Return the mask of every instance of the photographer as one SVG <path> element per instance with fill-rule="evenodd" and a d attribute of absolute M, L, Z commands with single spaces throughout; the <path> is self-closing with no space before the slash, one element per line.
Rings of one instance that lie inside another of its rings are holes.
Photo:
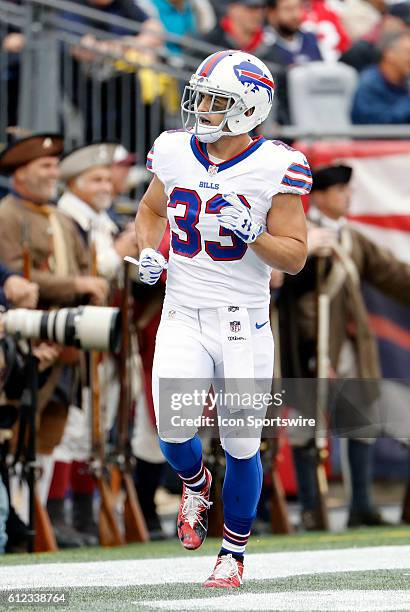
<path fill-rule="evenodd" d="M 11 193 L 0 202 L 0 260 L 17 272 L 25 271 L 32 281 L 39 285 L 39 306 L 46 308 L 74 305 L 86 302 L 99 305 L 104 303 L 108 293 L 108 285 L 104 279 L 89 276 L 87 251 L 71 220 L 57 210 L 53 202 L 57 194 L 57 182 L 59 178 L 59 156 L 63 150 L 63 137 L 56 134 L 39 134 L 12 143 L 0 155 L 0 172 L 11 176 Z M 69 406 L 78 392 L 80 354 L 74 349 L 64 349 L 50 372 L 47 382 L 39 392 L 38 403 L 38 458 L 44 470 L 39 485 L 41 499 L 44 503 L 47 498 L 53 463 L 52 454 L 63 434 Z M 62 546 L 81 545 L 81 541 L 71 529 L 59 527 L 56 531 L 57 543 Z"/>
<path fill-rule="evenodd" d="M 8 468 L 6 464 L 6 458 L 9 452 L 9 442 L 13 435 L 13 429 L 17 421 L 18 413 L 16 407 L 12 402 L 20 399 L 26 380 L 26 370 L 25 357 L 12 337 L 4 335 L 4 315 L 0 312 L 0 461 L 0 553 L 4 551 L 7 543 L 7 551 L 14 551 L 19 550 L 21 546 L 26 547 L 28 536 L 28 529 L 15 511 L 9 500 L 9 485 Z M 38 360 L 38 368 L 41 375 L 40 384 L 44 384 L 47 379 L 47 372 L 58 357 L 59 351 L 58 346 L 42 343 L 33 348 L 33 354 Z M 38 292 L 34 291 L 34 298 L 30 297 L 32 308 L 36 306 Z M 29 294 L 37 287 L 33 283 L 26 283 L 34 287 L 25 287 Z M 25 280 L 13 275 L 7 278 L 17 278 L 23 281 Z M 20 286 L 23 294 L 24 281 Z M 27 300 L 23 300 L 23 304 L 27 304 Z M 0 266 L 2 272 L 4 267 Z"/>
<path fill-rule="evenodd" d="M 13 273 L 0 263 L 0 307 L 7 308 L 11 305 L 28 308 L 34 308 L 38 300 L 38 285 L 27 280 Z M 8 538 L 7 534 L 10 530 L 18 537 L 18 533 L 24 537 L 26 526 L 20 521 L 12 508 L 10 508 L 8 491 L 0 471 L 0 553 L 4 553 Z M 15 377 L 11 376 L 13 367 L 7 361 L 7 352 L 4 345 L 5 341 L 2 321 L 0 312 L 0 396 L 3 392 L 3 385 L 5 386 L 9 378 L 14 381 Z M 11 436 L 10 428 L 14 422 L 15 416 L 14 411 L 2 410 L 3 406 L 0 406 L 0 448 L 4 445 Z M 7 484 L 7 473 L 4 479 Z"/>

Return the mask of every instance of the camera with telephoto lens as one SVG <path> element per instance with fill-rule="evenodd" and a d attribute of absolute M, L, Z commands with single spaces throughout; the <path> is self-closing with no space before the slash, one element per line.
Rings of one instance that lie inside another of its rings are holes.
<path fill-rule="evenodd" d="M 64 308 L 50 311 L 32 310 L 20 308 L 9 310 L 3 316 L 5 330 L 8 334 L 29 340 L 41 340 L 50 341 L 65 346 L 73 346 L 87 351 L 91 350 L 115 352 L 119 350 L 121 342 L 121 313 L 119 309 L 112 307 L 82 306 L 75 308 Z"/>

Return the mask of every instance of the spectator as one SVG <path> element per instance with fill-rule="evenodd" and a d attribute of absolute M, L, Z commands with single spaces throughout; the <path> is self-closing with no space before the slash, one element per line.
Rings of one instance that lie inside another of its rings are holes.
<path fill-rule="evenodd" d="M 207 0 L 202 0 L 199 2 L 196 0 L 151 0 L 157 10 L 159 19 L 167 33 L 181 37 L 186 36 L 192 36 L 199 32 L 206 33 L 210 28 L 208 24 L 215 25 L 215 16 L 212 7 Z M 171 54 L 181 54 L 181 46 L 174 42 L 168 42 L 166 46 L 168 50 Z"/>
<path fill-rule="evenodd" d="M 303 7 L 302 0 L 268 0 L 267 20 L 273 31 L 275 39 L 273 46 L 275 61 L 285 66 L 304 63 L 311 61 L 317 61 L 322 59 L 315 33 L 302 30 L 303 14 Z"/>
<path fill-rule="evenodd" d="M 305 5 L 305 10 L 304 25 L 305 29 L 314 32 L 317 37 L 321 54 L 324 60 L 337 60 L 341 53 L 345 52 L 350 46 L 350 40 L 337 13 L 329 8 L 325 0 L 310 0 Z"/>
<path fill-rule="evenodd" d="M 266 2 L 263 0 L 230 0 L 227 5 L 226 13 L 212 31 L 202 37 L 202 40 L 217 47 L 231 49 L 241 49 L 254 54 L 260 58 L 268 61 L 272 61 L 270 49 L 266 39 L 264 25 Z M 203 51 L 199 55 L 204 56 Z"/>
<path fill-rule="evenodd" d="M 276 70 L 275 79 L 277 85 L 276 102 L 276 118 L 279 124 L 289 124 L 290 122 L 287 88 L 287 70 L 289 66 L 322 59 L 315 34 L 302 30 L 303 8 L 302 0 L 268 0 L 267 18 L 269 26 L 268 32 L 271 38 L 271 46 L 270 51 L 271 61 L 282 67 L 282 71 Z"/>
<path fill-rule="evenodd" d="M 349 36 L 353 42 L 359 40 L 373 30 L 380 22 L 383 15 L 386 11 L 386 4 L 385 0 L 345 0 L 341 4 L 339 13 L 342 24 Z"/>
<path fill-rule="evenodd" d="M 157 36 L 161 29 L 160 25 L 157 20 L 152 18 L 141 8 L 131 0 L 86 0 L 86 4 L 93 8 L 100 10 L 103 14 L 121 17 L 128 19 L 143 26 L 139 35 L 137 36 L 134 31 L 115 23 L 103 23 L 98 21 L 96 26 L 96 21 L 75 13 L 64 11 L 63 17 L 74 22 L 95 27 L 108 33 L 120 37 L 134 37 L 134 41 L 143 46 L 149 47 L 158 45 L 159 41 Z M 84 36 L 87 46 L 98 45 L 94 37 L 89 35 Z M 74 0 L 75 3 L 82 5 L 85 3 L 81 0 Z"/>
<path fill-rule="evenodd" d="M 402 124 L 410 122 L 410 95 L 407 83 L 410 73 L 410 32 L 406 31 L 402 33 L 393 33 L 385 36 L 380 44 L 381 58 L 378 65 L 370 67 L 362 73 L 354 99 L 352 110 L 352 121 L 356 124 Z"/>
<path fill-rule="evenodd" d="M 355 42 L 340 58 L 341 61 L 353 67 L 359 72 L 372 65 L 377 63 L 380 59 L 380 52 L 377 45 L 379 41 L 384 38 L 387 34 L 395 32 L 404 32 L 408 27 L 403 19 L 392 14 L 387 14 L 382 18 L 367 36 Z"/>

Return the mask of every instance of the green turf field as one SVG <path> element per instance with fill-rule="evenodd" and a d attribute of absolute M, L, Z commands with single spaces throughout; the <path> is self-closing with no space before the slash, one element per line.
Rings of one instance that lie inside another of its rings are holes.
<path fill-rule="evenodd" d="M 281 536 L 252 536 L 247 547 L 247 553 L 265 552 L 296 551 L 364 546 L 380 546 L 405 544 L 410 545 L 410 526 L 353 529 L 340 533 L 323 533 L 319 532 Z M 91 547 L 57 552 L 32 555 L 28 554 L 9 554 L 1 558 L 1 565 L 40 563 L 94 561 L 124 559 L 135 559 L 214 554 L 218 549 L 219 540 L 215 538 L 208 538 L 200 549 L 192 553 L 185 551 L 177 540 L 144 544 L 135 544 L 112 548 Z"/>
<path fill-rule="evenodd" d="M 351 530 L 340 534 L 324 534 L 314 533 L 301 535 L 252 537 L 246 558 L 243 588 L 231 592 L 202 590 L 201 583 L 212 570 L 220 540 L 209 539 L 199 551 L 188 553 L 175 541 L 106 549 L 97 548 L 38 555 L 7 555 L 1 558 L 0 577 L 0 589 L 42 589 L 46 591 L 55 588 L 62 589 L 69 595 L 69 605 L 63 609 L 78 610 L 277 610 L 312 611 L 410 610 L 410 527 Z M 35 605 L 35 610 L 62 609 L 58 607 Z M 27 609 L 25 605 L 8 605 L 8 610 Z"/>

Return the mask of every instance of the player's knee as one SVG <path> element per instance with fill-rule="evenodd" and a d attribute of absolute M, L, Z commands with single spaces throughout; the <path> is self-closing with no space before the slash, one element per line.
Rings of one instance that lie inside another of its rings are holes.
<path fill-rule="evenodd" d="M 248 459 L 255 455 L 258 451 L 260 447 L 260 439 L 242 438 L 223 438 L 221 442 L 223 449 L 233 457 L 237 459 Z"/>
<path fill-rule="evenodd" d="M 160 439 L 160 443 L 163 442 L 173 444 L 182 444 L 193 438 L 195 436 L 191 436 L 187 438 L 177 438 L 179 439 L 168 438 L 160 436 L 159 441 Z"/>

